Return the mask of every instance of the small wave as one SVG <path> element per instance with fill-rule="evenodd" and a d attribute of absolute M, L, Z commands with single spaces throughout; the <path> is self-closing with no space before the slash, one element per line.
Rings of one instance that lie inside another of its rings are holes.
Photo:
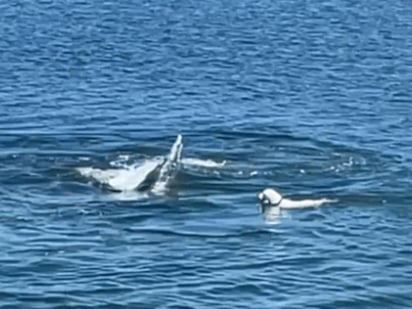
<path fill-rule="evenodd" d="M 358 158 L 350 156 L 349 156 L 342 162 L 340 162 L 334 165 L 330 166 L 330 170 L 335 172 L 338 173 L 352 169 L 357 166 L 362 166 L 366 164 L 366 160 L 363 158 L 362 157 Z"/>
<path fill-rule="evenodd" d="M 200 167 L 213 168 L 220 168 L 224 166 L 225 166 L 226 162 L 227 161 L 217 162 L 210 159 L 202 160 L 203 159 L 190 158 L 186 158 L 181 160 L 184 165 L 196 166 Z"/>

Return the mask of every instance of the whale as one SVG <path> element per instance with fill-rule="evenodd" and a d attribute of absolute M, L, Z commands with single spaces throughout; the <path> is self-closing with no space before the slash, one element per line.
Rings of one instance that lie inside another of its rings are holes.
<path fill-rule="evenodd" d="M 92 179 L 102 185 L 108 190 L 114 192 L 134 191 L 148 193 L 159 193 L 165 190 L 173 180 L 181 167 L 182 163 L 183 137 L 179 134 L 166 157 L 147 160 L 142 163 L 133 165 L 122 169 L 111 169 L 105 170 L 89 167 L 77 169 L 81 175 Z"/>

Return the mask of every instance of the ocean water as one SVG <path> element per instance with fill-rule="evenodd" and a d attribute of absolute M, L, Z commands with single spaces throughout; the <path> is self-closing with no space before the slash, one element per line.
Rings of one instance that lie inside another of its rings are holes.
<path fill-rule="evenodd" d="M 411 209 L 412 191 L 412 7 L 409 1 L 371 1 L 329 0 L 321 1 L 217 0 L 51 1 L 1 1 L 0 17 L 0 308 L 217 308 L 412 308 L 412 248 Z M 167 154 L 177 135 L 182 134 L 184 163 L 160 194 L 116 193 L 78 171 L 94 169 L 128 174 L 120 180 L 127 184 L 136 179 L 126 172 Z M 261 190 L 273 186 L 292 199 L 331 197 L 340 201 L 320 208 L 281 212 L 277 217 L 259 207 L 257 196 Z"/>

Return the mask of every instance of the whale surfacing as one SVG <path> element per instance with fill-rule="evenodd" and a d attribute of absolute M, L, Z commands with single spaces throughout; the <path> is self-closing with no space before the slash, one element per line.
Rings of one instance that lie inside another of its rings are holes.
<path fill-rule="evenodd" d="M 138 165 L 135 164 L 122 169 L 110 169 L 104 170 L 96 168 L 78 168 L 77 170 L 84 176 L 92 179 L 103 185 L 107 186 L 109 190 L 119 192 L 130 191 L 147 192 L 160 193 L 164 191 L 176 175 L 181 164 L 182 148 L 183 150 L 182 136 L 178 135 L 167 157 L 162 160 L 157 159 L 145 160 L 142 164 Z"/>

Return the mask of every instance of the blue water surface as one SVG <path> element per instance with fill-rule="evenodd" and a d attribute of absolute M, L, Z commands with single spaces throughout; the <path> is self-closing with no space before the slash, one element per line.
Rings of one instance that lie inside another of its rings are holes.
<path fill-rule="evenodd" d="M 369 308 L 412 308 L 412 236 L 410 207 L 412 198 L 412 7 L 409 1 L 295 0 L 208 0 L 40 1 L 1 1 L 0 8 L 0 308 Z M 81 176 L 76 167 L 106 167 L 123 156 L 148 157 L 165 155 L 179 132 L 184 138 L 184 157 L 227 162 L 224 167 L 180 169 L 170 193 L 154 198 L 124 200 Z M 340 202 L 320 208 L 285 212 L 273 221 L 258 206 L 257 194 L 266 187 L 275 187 L 293 198 L 335 197 Z"/>

